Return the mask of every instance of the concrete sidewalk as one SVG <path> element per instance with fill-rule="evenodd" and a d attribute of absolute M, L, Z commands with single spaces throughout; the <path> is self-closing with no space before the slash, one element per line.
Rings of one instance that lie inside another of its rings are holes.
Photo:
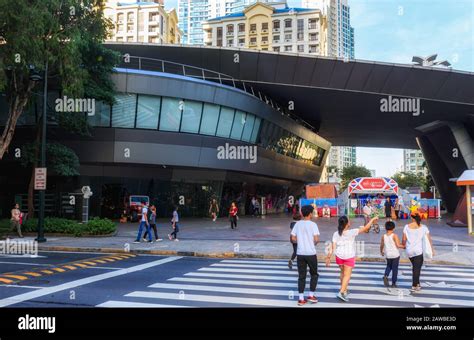
<path fill-rule="evenodd" d="M 284 215 L 275 215 L 264 218 L 240 217 L 238 230 L 232 230 L 226 217 L 219 219 L 215 222 L 209 219 L 197 218 L 183 219 L 180 224 L 179 242 L 168 241 L 167 235 L 171 230 L 169 219 L 157 221 L 159 237 L 163 238 L 163 242 L 132 244 L 137 235 L 138 223 L 119 224 L 116 235 L 109 237 L 60 237 L 54 236 L 48 237 L 48 242 L 39 245 L 41 250 L 88 251 L 117 252 L 132 251 L 130 252 L 168 255 L 181 255 L 215 257 L 247 257 L 270 258 L 287 258 L 292 254 L 292 249 L 289 239 L 291 217 Z M 426 223 L 430 230 L 435 245 L 436 255 L 432 261 L 438 263 L 447 263 L 469 265 L 474 265 L 474 238 L 468 236 L 466 228 L 451 228 L 443 220 L 430 220 Z M 380 239 L 385 230 L 382 226 L 381 234 L 377 234 L 372 231 L 358 237 L 358 253 L 360 258 L 365 260 L 384 261 L 379 252 Z M 320 218 L 316 220 L 321 233 L 321 241 L 317 248 L 320 255 L 324 257 L 326 245 L 331 239 L 337 225 L 337 217 L 329 219 Z M 407 220 L 396 221 L 397 227 L 394 231 L 401 237 L 402 229 Z M 363 219 L 354 217 L 351 221 L 351 227 L 357 227 L 363 224 Z M 402 259 L 407 260 L 403 251 Z M 383 226 L 384 220 L 378 223 Z"/>

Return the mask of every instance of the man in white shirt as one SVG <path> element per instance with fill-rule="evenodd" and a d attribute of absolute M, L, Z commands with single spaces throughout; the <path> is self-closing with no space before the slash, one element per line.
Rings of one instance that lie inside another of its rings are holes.
<path fill-rule="evenodd" d="M 316 245 L 319 241 L 319 235 L 320 233 L 317 224 L 311 221 L 312 214 L 314 209 L 310 204 L 301 208 L 303 219 L 297 222 L 291 232 L 291 236 L 292 242 L 297 243 L 297 256 L 298 278 L 298 290 L 299 294 L 298 305 L 301 306 L 308 302 L 313 303 L 317 303 L 318 301 L 314 295 L 316 288 L 319 275 L 318 272 L 318 265 L 316 253 Z M 304 290 L 306 282 L 307 268 L 309 267 L 310 274 L 310 289 L 309 296 L 307 300 L 304 299 Z"/>
<path fill-rule="evenodd" d="M 364 224 L 367 224 L 369 220 L 370 222 L 371 217 L 370 217 L 373 213 L 373 209 L 370 201 L 367 201 L 365 206 L 363 208 Z"/>

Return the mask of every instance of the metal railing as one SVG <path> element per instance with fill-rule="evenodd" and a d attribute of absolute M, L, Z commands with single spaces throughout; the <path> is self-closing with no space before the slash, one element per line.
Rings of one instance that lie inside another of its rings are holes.
<path fill-rule="evenodd" d="M 241 90 L 257 98 L 278 111 L 312 131 L 317 132 L 313 126 L 289 111 L 277 103 L 268 96 L 248 83 L 243 80 L 236 79 L 230 75 L 207 69 L 160 59 L 144 57 L 131 56 L 127 56 L 127 63 L 124 57 L 119 65 L 120 68 L 140 70 L 167 73 L 189 77 L 206 81 L 214 82 Z"/>

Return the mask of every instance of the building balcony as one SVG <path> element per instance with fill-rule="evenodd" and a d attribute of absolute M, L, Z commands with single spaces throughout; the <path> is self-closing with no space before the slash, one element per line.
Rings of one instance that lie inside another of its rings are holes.
<path fill-rule="evenodd" d="M 262 40 L 261 43 L 262 46 L 268 46 L 269 45 L 269 41 L 267 40 Z"/>
<path fill-rule="evenodd" d="M 255 30 L 250 30 L 249 34 L 252 35 L 257 35 L 257 31 Z"/>
<path fill-rule="evenodd" d="M 261 32 L 261 34 L 268 34 L 269 32 L 269 30 L 267 29 L 262 29 Z"/>
<path fill-rule="evenodd" d="M 279 44 L 280 42 L 280 40 L 273 40 L 274 45 L 275 44 Z"/>
<path fill-rule="evenodd" d="M 226 36 L 234 36 L 234 32 L 228 32 L 227 31 Z"/>
<path fill-rule="evenodd" d="M 257 46 L 257 42 L 255 41 L 251 41 L 249 44 L 249 46 Z"/>
<path fill-rule="evenodd" d="M 245 45 L 245 43 L 238 43 L 238 47 L 244 47 Z"/>
<path fill-rule="evenodd" d="M 241 35 L 245 35 L 246 31 L 245 33 L 245 30 L 241 31 L 238 31 L 238 35 L 240 36 Z"/>
<path fill-rule="evenodd" d="M 280 32 L 280 28 L 273 28 L 273 30 L 271 31 L 276 32 Z"/>
<path fill-rule="evenodd" d="M 316 24 L 309 24 L 308 27 L 309 30 L 316 30 L 318 29 L 318 25 Z"/>

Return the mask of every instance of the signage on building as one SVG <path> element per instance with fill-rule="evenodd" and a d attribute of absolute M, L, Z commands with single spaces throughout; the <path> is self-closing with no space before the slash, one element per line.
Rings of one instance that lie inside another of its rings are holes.
<path fill-rule="evenodd" d="M 48 168 L 35 168 L 34 186 L 34 190 L 46 190 L 47 169 Z"/>

